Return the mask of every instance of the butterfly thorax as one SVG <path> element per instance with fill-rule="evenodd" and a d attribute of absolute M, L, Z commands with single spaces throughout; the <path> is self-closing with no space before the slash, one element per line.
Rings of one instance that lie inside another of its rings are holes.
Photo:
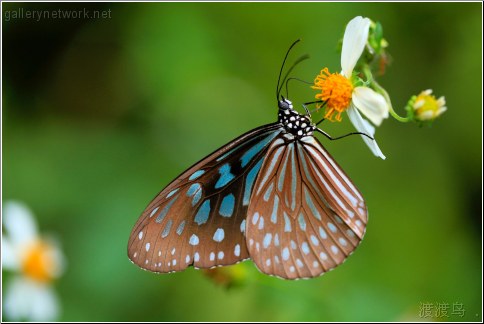
<path fill-rule="evenodd" d="M 295 110 L 293 108 L 292 102 L 284 98 L 278 102 L 279 107 L 278 120 L 284 127 L 287 132 L 292 134 L 297 138 L 301 138 L 307 136 L 311 136 L 316 127 L 311 121 L 309 117 L 302 115 Z"/>

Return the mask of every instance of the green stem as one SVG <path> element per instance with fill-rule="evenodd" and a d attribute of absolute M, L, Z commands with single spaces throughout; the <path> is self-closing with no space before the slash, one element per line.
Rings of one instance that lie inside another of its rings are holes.
<path fill-rule="evenodd" d="M 390 98 L 387 92 L 383 87 L 378 84 L 374 78 L 368 65 L 364 65 L 363 72 L 365 76 L 376 92 L 381 94 L 384 98 L 388 105 L 390 114 L 397 120 L 401 122 L 408 122 L 412 120 L 411 116 L 403 117 L 399 116 L 395 111 L 392 106 Z"/>

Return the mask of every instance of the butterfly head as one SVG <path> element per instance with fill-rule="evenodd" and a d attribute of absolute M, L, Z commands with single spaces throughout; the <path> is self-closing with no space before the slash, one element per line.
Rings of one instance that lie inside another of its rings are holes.
<path fill-rule="evenodd" d="M 282 111 L 289 110 L 293 110 L 293 107 L 292 102 L 282 96 L 281 95 L 281 100 L 278 101 L 278 104 L 280 112 Z"/>
<path fill-rule="evenodd" d="M 295 110 L 293 108 L 292 102 L 282 96 L 282 99 L 278 101 L 279 111 L 278 116 L 278 120 L 284 127 L 287 132 L 292 134 L 297 138 L 301 138 L 307 136 L 311 136 L 316 127 L 308 116 L 300 114 Z"/>

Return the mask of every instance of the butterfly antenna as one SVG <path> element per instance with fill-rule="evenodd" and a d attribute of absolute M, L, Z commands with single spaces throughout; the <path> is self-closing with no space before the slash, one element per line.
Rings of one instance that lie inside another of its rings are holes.
<path fill-rule="evenodd" d="M 298 79 L 296 78 L 291 78 L 287 79 L 291 72 L 296 66 L 296 65 L 305 60 L 309 58 L 309 56 L 310 55 L 306 54 L 298 58 L 288 70 L 285 75 L 282 81 L 278 90 L 278 94 L 279 93 L 281 92 L 285 82 L 290 80 L 291 79 Z M 312 83 L 301 80 L 299 80 L 305 83 L 312 84 Z M 286 84 L 286 93 L 287 91 L 287 82 Z"/>
<path fill-rule="evenodd" d="M 292 44 L 289 48 L 286 54 L 281 67 L 278 79 L 276 90 L 276 100 L 279 101 L 280 87 L 280 81 L 283 69 L 288 56 L 291 50 L 300 40 L 301 39 L 297 39 L 296 41 L 292 43 Z"/>

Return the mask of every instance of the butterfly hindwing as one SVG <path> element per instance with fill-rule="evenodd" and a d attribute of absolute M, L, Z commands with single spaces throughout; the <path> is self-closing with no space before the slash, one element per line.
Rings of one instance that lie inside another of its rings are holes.
<path fill-rule="evenodd" d="M 228 265 L 249 258 L 245 240 L 245 220 L 253 185 L 260 169 L 265 152 L 282 129 L 280 125 L 276 123 L 260 127 L 243 135 L 217 150 L 191 167 L 177 178 L 158 194 L 145 210 L 134 227 L 129 240 L 128 253 L 130 259 L 140 267 L 155 272 L 165 272 L 180 271 L 191 265 L 200 268 L 208 268 L 219 265 Z"/>
<path fill-rule="evenodd" d="M 247 213 L 247 245 L 250 256 L 262 272 L 284 278 L 291 279 L 316 277 L 341 264 L 356 247 L 363 237 L 367 219 L 367 210 L 363 198 L 348 178 L 315 138 L 310 136 L 294 141 L 290 134 L 280 134 L 268 150 L 252 193 L 251 201 Z"/>

